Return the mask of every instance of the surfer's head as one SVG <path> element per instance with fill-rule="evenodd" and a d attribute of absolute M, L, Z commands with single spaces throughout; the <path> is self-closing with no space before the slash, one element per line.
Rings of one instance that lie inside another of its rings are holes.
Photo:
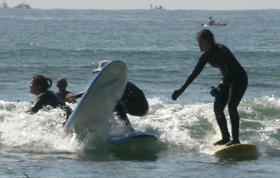
<path fill-rule="evenodd" d="M 68 86 L 67 81 L 65 77 L 60 77 L 59 79 L 58 77 L 57 85 L 56 86 L 60 89 L 64 89 Z"/>
<path fill-rule="evenodd" d="M 214 34 L 208 29 L 205 29 L 197 33 L 196 39 L 197 39 L 199 46 L 201 50 L 202 51 L 204 52 L 209 50 L 211 47 L 211 46 L 215 44 Z"/>
<path fill-rule="evenodd" d="M 52 86 L 52 80 L 43 76 L 44 75 L 34 75 L 36 76 L 32 76 L 31 81 L 29 86 L 30 88 L 30 93 L 37 95 L 38 95 L 42 92 L 43 92 L 48 89 Z"/>
<path fill-rule="evenodd" d="M 93 70 L 92 73 L 97 73 L 102 70 L 103 67 L 107 64 L 111 62 L 110 60 L 104 60 L 102 61 L 101 62 L 100 60 L 98 69 Z"/>

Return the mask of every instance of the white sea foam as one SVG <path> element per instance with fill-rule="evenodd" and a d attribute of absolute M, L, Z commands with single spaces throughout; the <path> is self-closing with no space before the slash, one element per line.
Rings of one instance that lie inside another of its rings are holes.
<path fill-rule="evenodd" d="M 158 98 L 149 99 L 150 109 L 149 113 L 145 116 L 139 117 L 128 115 L 132 125 L 136 130 L 156 133 L 159 137 L 158 143 L 168 149 L 199 150 L 203 152 L 212 145 L 212 143 L 221 137 L 219 129 L 215 120 L 212 103 L 198 103 L 186 105 L 174 104 L 166 104 Z M 99 136 L 88 134 L 85 140 L 81 141 L 69 134 L 64 133 L 62 129 L 62 124 L 64 121 L 63 113 L 60 109 L 44 110 L 40 111 L 36 114 L 30 114 L 24 111 L 31 105 L 27 102 L 7 102 L 1 101 L 0 118 L 1 144 L 14 147 L 41 148 L 49 148 L 59 150 L 76 151 L 93 145 L 89 145 L 97 139 L 98 145 L 102 144 Z M 242 102 L 239 108 L 241 120 L 240 129 L 240 139 L 244 142 L 249 142 L 263 147 L 263 155 L 275 151 L 274 149 L 279 149 L 280 142 L 279 137 L 280 135 L 278 126 L 280 122 L 278 118 L 280 110 L 280 100 L 273 97 L 264 97 L 251 100 L 247 100 Z M 121 132 L 125 129 L 124 125 L 117 119 L 112 128 L 111 132 Z M 232 129 L 228 118 L 229 131 Z M 228 119 L 227 109 L 226 109 L 226 115 Z M 74 108 L 75 104 L 70 106 Z M 104 132 L 110 132 L 105 129 Z"/>

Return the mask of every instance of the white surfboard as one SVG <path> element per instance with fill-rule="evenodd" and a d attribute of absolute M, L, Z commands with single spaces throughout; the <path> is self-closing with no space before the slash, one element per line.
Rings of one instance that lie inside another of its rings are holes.
<path fill-rule="evenodd" d="M 119 135 L 113 135 L 108 138 L 107 142 L 111 144 L 113 144 L 125 142 L 131 140 L 138 140 L 140 142 L 144 142 L 142 141 L 149 142 L 154 142 L 159 139 L 158 138 L 155 134 L 151 133 L 141 132 L 131 132 L 127 133 Z"/>
<path fill-rule="evenodd" d="M 219 157 L 226 158 L 255 158 L 259 155 L 257 147 L 255 145 L 246 143 L 242 143 L 244 144 L 237 144 L 229 146 L 223 145 L 214 146 L 213 149 L 214 154 Z"/>
<path fill-rule="evenodd" d="M 121 61 L 117 60 L 109 63 L 99 72 L 90 85 L 82 97 L 80 101 L 67 121 L 64 127 L 65 131 L 71 130 L 78 135 L 83 132 L 87 130 L 93 130 L 97 129 L 102 130 L 105 125 L 109 123 L 110 119 L 114 118 L 114 114 L 113 112 L 118 100 L 120 99 L 122 95 L 127 82 L 127 66 Z"/>

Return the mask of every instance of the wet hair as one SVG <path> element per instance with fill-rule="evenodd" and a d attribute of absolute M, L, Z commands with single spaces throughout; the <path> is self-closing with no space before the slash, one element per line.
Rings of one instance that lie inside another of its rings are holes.
<path fill-rule="evenodd" d="M 65 77 L 60 77 L 59 79 L 58 77 L 57 86 L 59 88 L 66 88 L 68 86 L 67 81 Z"/>
<path fill-rule="evenodd" d="M 41 85 L 42 87 L 42 91 L 44 91 L 48 89 L 52 86 L 52 80 L 49 78 L 47 78 L 42 75 L 34 75 L 36 76 L 32 76 L 33 82 L 37 84 L 37 85 Z"/>
<path fill-rule="evenodd" d="M 204 40 L 208 42 L 212 45 L 215 44 L 215 40 L 214 35 L 209 29 L 205 29 L 197 33 L 196 39 L 198 40 L 198 38 L 202 38 Z"/>

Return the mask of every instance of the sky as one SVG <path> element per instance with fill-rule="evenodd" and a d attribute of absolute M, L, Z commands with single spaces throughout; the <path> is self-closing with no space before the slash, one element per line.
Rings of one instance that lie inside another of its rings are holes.
<path fill-rule="evenodd" d="M 115 10 L 123 9 L 150 9 L 151 5 L 154 9 L 157 6 L 162 6 L 164 9 L 173 10 L 185 9 L 190 10 L 190 9 L 197 10 L 239 10 L 262 9 L 280 9 L 280 0 L 6 0 L 2 0 L 2 2 L 6 1 L 9 7 L 14 7 L 19 4 L 23 2 L 29 4 L 31 8 L 46 9 L 117 9 Z"/>

